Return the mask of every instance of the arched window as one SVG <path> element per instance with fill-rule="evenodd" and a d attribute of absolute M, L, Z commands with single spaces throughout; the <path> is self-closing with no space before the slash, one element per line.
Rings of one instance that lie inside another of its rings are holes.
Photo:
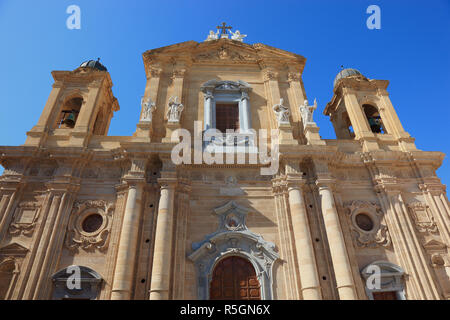
<path fill-rule="evenodd" d="M 366 118 L 373 133 L 387 133 L 382 121 L 381 117 L 377 108 L 369 104 L 364 104 L 362 107 L 364 111 Z"/>
<path fill-rule="evenodd" d="M 345 131 L 343 134 L 340 135 L 342 136 L 337 138 L 354 138 L 355 136 L 354 130 L 347 112 L 343 112 L 342 115 L 342 126 Z"/>
<path fill-rule="evenodd" d="M 54 288 L 52 298 L 55 300 L 97 300 L 101 285 L 102 277 L 95 271 L 87 267 L 74 265 L 63 269 L 53 275 L 52 279 L 54 283 Z"/>
<path fill-rule="evenodd" d="M 404 282 L 403 280 L 404 270 L 400 267 L 387 261 L 376 261 L 365 267 L 360 273 L 365 281 L 366 292 L 369 300 L 405 300 Z"/>
<path fill-rule="evenodd" d="M 57 126 L 60 128 L 70 128 L 70 129 L 74 128 L 83 102 L 83 98 L 79 97 L 75 97 L 66 101 L 62 107 L 60 115 Z"/>

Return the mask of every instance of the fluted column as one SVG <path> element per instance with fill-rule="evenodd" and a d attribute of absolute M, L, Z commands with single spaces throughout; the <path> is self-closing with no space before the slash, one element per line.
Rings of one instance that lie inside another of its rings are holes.
<path fill-rule="evenodd" d="M 169 297 L 169 292 L 171 265 L 171 261 L 173 234 L 173 211 L 174 203 L 175 183 L 170 183 L 162 182 L 156 227 L 153 261 L 150 292 L 150 300 L 167 300 Z"/>
<path fill-rule="evenodd" d="M 331 255 L 339 296 L 341 300 L 355 300 L 357 297 L 349 259 L 338 215 L 330 185 L 319 181 L 317 181 L 321 203 L 323 217 Z"/>
<path fill-rule="evenodd" d="M 129 300 L 131 297 L 131 292 L 133 281 L 134 268 L 139 230 L 139 224 L 141 212 L 141 207 L 143 187 L 143 183 L 130 183 L 122 225 L 118 251 L 114 276 L 111 300 Z"/>
<path fill-rule="evenodd" d="M 302 192 L 301 186 L 297 185 L 291 185 L 288 187 L 289 197 L 289 203 L 292 217 L 293 229 L 300 275 L 302 295 L 305 300 L 321 300 L 322 298 L 314 251 L 304 199 Z"/>

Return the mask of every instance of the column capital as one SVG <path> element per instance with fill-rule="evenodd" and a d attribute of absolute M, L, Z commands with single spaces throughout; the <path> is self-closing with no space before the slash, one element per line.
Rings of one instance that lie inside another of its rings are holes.
<path fill-rule="evenodd" d="M 401 193 L 401 189 L 399 188 L 397 184 L 392 184 L 380 182 L 378 182 L 374 187 L 375 191 L 378 193 L 384 192 L 385 193 L 388 195 L 393 196 L 399 195 Z"/>
<path fill-rule="evenodd" d="M 137 189 L 139 187 L 143 187 L 145 184 L 145 180 L 140 178 L 139 179 L 135 179 L 131 178 L 130 179 L 126 179 L 125 181 L 127 184 L 128 189 Z"/>
<path fill-rule="evenodd" d="M 295 72 L 289 72 L 287 77 L 287 81 L 290 82 L 300 82 L 301 78 L 301 73 Z"/>
<path fill-rule="evenodd" d="M 424 183 L 418 185 L 420 190 L 423 192 L 427 192 L 433 195 L 438 195 L 445 194 L 446 192 L 446 186 L 441 184 L 432 184 Z"/>
<path fill-rule="evenodd" d="M 286 182 L 287 184 L 288 190 L 295 189 L 303 190 L 303 189 L 305 186 L 307 181 L 306 180 L 303 176 L 304 175 L 296 174 L 288 174 L 286 178 Z"/>
<path fill-rule="evenodd" d="M 172 79 L 178 79 L 176 78 L 183 79 L 187 70 L 186 68 L 181 68 L 177 69 L 174 69 L 172 73 Z"/>
<path fill-rule="evenodd" d="M 131 183 L 135 183 L 144 182 L 145 180 L 145 172 L 148 160 L 145 158 L 131 158 L 131 164 L 130 168 L 124 177 L 123 180 L 129 184 Z"/>
<path fill-rule="evenodd" d="M 332 190 L 335 188 L 336 180 L 330 177 L 321 177 L 323 178 L 318 178 L 315 183 L 316 183 L 316 185 L 319 189 L 319 191 L 323 189 L 328 189 Z"/>
<path fill-rule="evenodd" d="M 248 92 L 250 91 L 249 89 L 245 88 L 246 89 L 242 89 L 241 92 L 241 96 L 240 100 L 242 101 L 244 100 L 248 100 L 250 99 L 249 96 Z"/>
<path fill-rule="evenodd" d="M 157 179 L 157 181 L 161 189 L 161 190 L 168 189 L 175 189 L 178 184 L 178 182 L 177 178 L 173 178 L 166 177 L 162 178 Z"/>
<path fill-rule="evenodd" d="M 264 69 L 263 70 L 263 79 L 265 82 L 270 81 L 274 81 L 278 80 L 279 73 L 274 70 L 275 69 L 270 68 L 266 68 Z"/>
<path fill-rule="evenodd" d="M 149 78 L 160 78 L 161 75 L 163 70 L 161 69 L 163 68 L 155 67 L 149 67 L 148 74 L 149 74 Z"/>

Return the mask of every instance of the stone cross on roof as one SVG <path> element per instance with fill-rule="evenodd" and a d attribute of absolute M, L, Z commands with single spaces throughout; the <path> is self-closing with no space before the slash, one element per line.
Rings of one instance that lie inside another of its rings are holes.
<path fill-rule="evenodd" d="M 233 28 L 230 26 L 226 26 L 226 24 L 224 21 L 221 26 L 217 26 L 218 31 L 220 28 L 221 30 L 221 35 L 226 34 L 227 34 L 227 29 L 230 30 Z"/>

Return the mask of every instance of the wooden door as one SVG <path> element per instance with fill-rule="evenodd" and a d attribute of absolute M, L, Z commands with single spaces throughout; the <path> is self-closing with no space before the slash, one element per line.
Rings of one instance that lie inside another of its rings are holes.
<path fill-rule="evenodd" d="M 397 300 L 397 295 L 395 291 L 389 291 L 385 292 L 374 292 L 372 293 L 374 301 L 375 300 Z"/>
<path fill-rule="evenodd" d="M 245 259 L 237 256 L 233 256 L 221 260 L 214 269 L 210 289 L 210 300 L 261 300 L 260 284 L 257 278 L 256 273 L 251 263 Z"/>

